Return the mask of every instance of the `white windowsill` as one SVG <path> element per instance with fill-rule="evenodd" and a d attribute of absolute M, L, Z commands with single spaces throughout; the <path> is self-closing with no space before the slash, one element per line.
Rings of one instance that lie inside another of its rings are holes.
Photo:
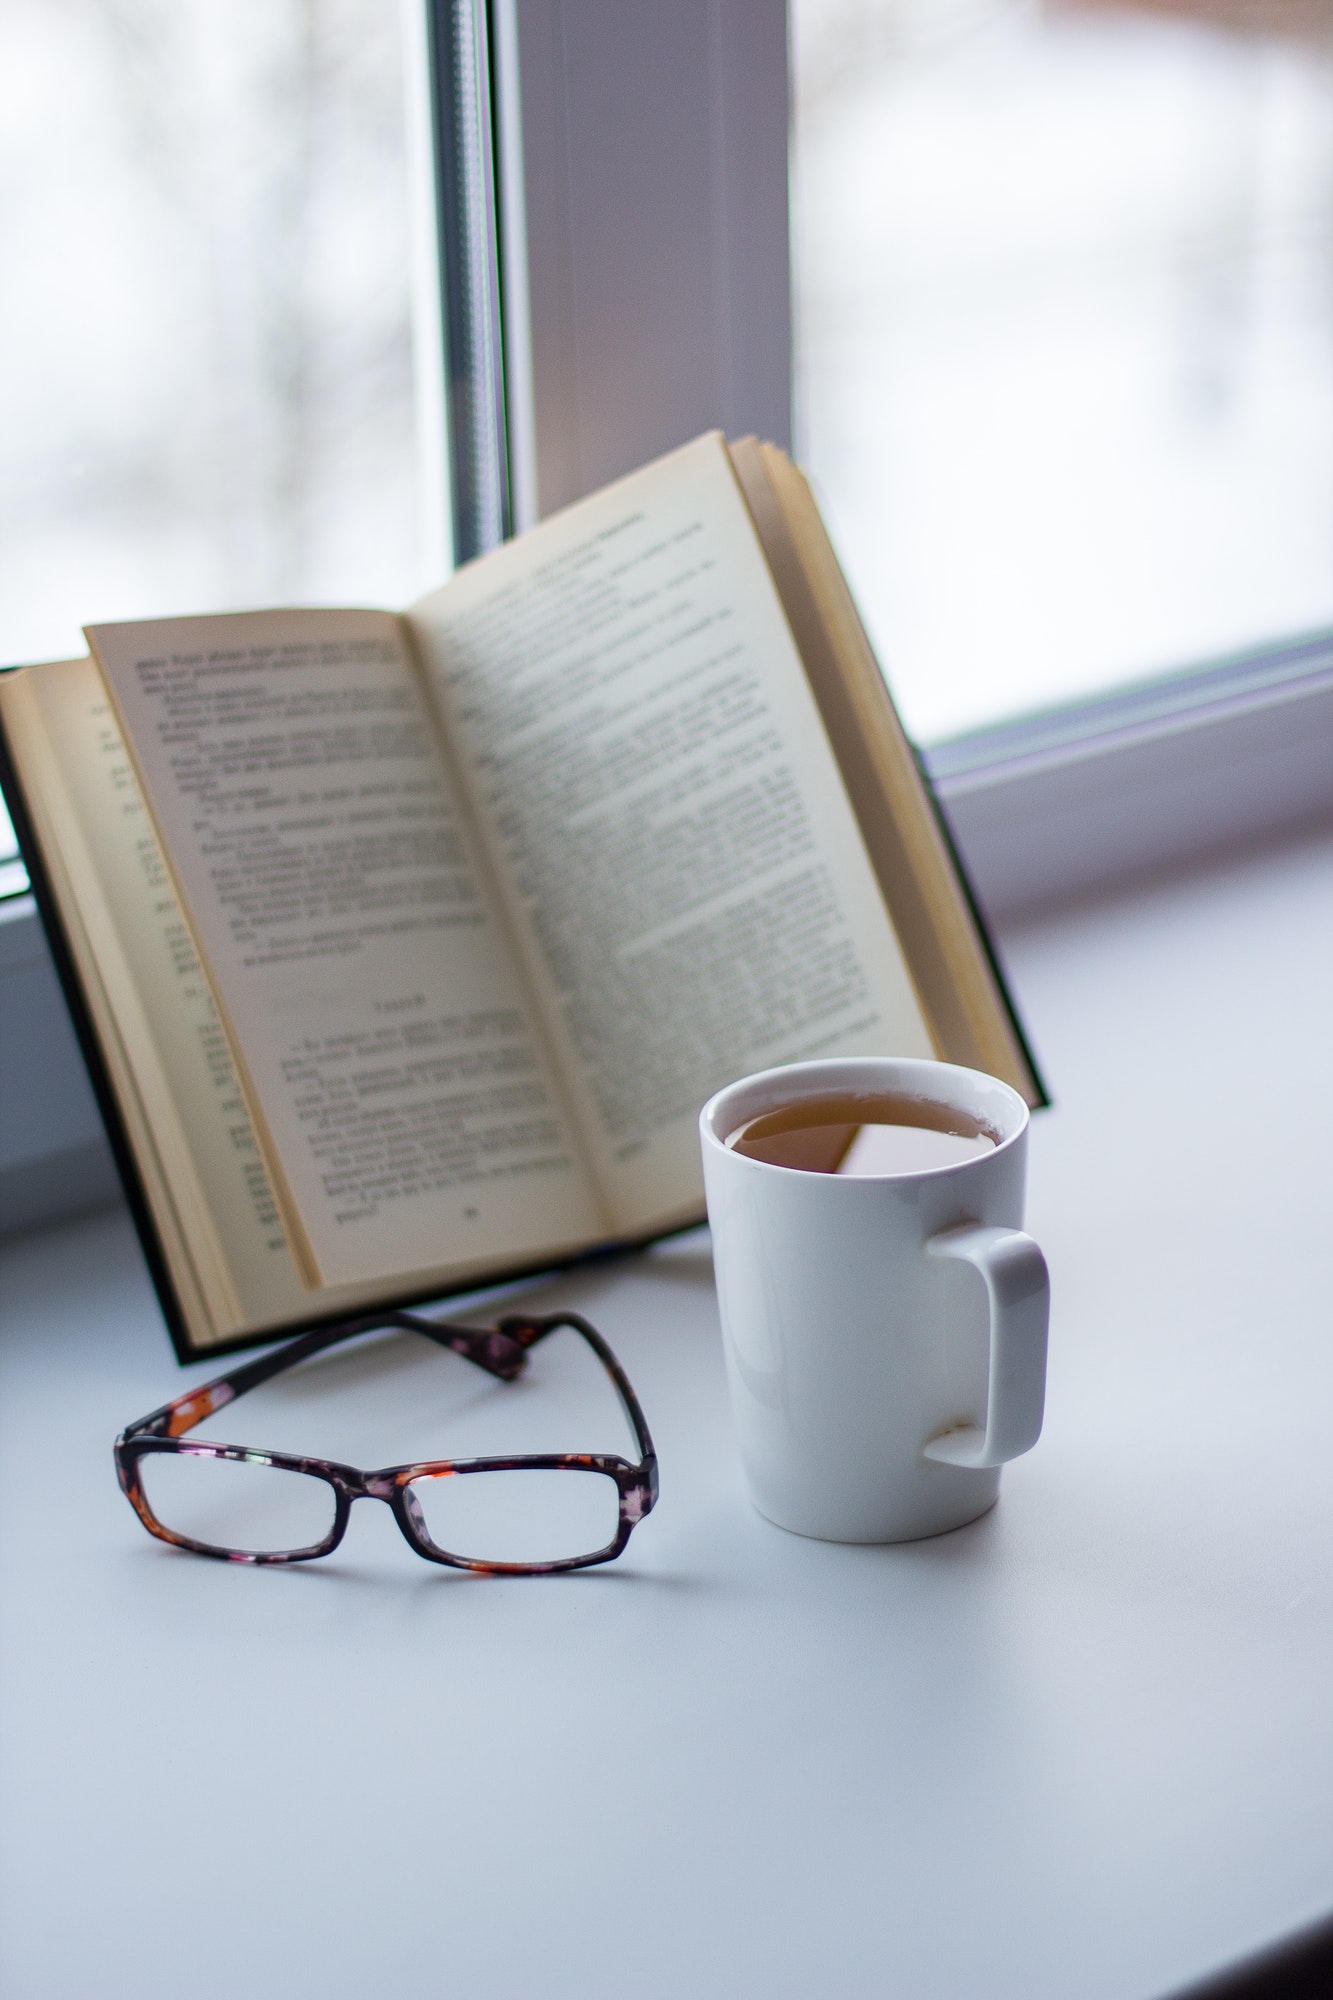
<path fill-rule="evenodd" d="M 588 1995 L 633 1983 L 646 1996 L 966 1993 L 976 2000 L 1155 2000 L 1327 1914 L 1333 1752 L 1326 1721 L 1333 1610 L 1326 1414 L 1333 1388 L 1326 1320 L 1327 926 L 1311 922 L 1333 895 L 1333 844 L 1326 838 L 1006 928 L 1005 943 L 1058 1098 L 1034 1128 L 1029 1223 L 1051 1260 L 1054 1305 L 1047 1428 L 1034 1453 L 1007 1469 L 995 1513 L 954 1535 L 898 1549 L 850 1549 L 783 1535 L 747 1507 L 727 1420 L 710 1264 L 699 1237 L 543 1289 L 605 1329 L 641 1395 L 662 1459 L 662 1502 L 617 1567 L 550 1584 L 450 1578 L 410 1555 L 382 1507 L 360 1504 L 340 1555 L 302 1570 L 258 1572 L 181 1557 L 148 1541 L 111 1482 L 108 1447 L 117 1428 L 209 1370 L 177 1375 L 126 1217 L 114 1212 L 10 1243 L 3 1255 L 4 1563 L 10 1615 L 0 1631 L 0 1678 L 11 1704 L 0 1838 L 0 1982 L 7 1991 L 176 1999 L 185 1967 L 198 2000 L 260 1984 L 265 1992 Z M 212 1433 L 381 1464 L 443 1448 L 389 1356 L 350 1369 L 343 1403 L 330 1388 L 239 1406 Z M 148 1773 L 166 1781 L 154 1809 L 125 1814 Z M 443 1421 L 463 1364 L 437 1356 Z M 227 1918 L 199 1940 L 199 1884 Z M 194 1790 L 187 1840 L 170 1803 Z"/>

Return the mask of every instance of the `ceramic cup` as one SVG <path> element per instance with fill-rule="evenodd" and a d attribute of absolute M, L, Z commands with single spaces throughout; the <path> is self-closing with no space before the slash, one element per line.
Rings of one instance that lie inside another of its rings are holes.
<path fill-rule="evenodd" d="M 888 1542 L 935 1535 L 977 1518 L 996 1502 L 1000 1465 L 1032 1448 L 1042 1423 L 1049 1291 L 1043 1254 L 1022 1230 L 1028 1109 L 1013 1088 L 979 1071 L 917 1059 L 857 1058 L 797 1064 L 747 1077 L 715 1094 L 701 1114 L 703 1163 L 731 1396 L 744 1468 L 755 1504 L 769 1520 L 803 1535 L 848 1542 Z M 999 1135 L 993 1150 L 958 1164 L 874 1178 L 793 1170 L 734 1152 L 724 1141 L 748 1121 L 804 1098 L 879 1092 L 919 1098 L 964 1112 Z"/>

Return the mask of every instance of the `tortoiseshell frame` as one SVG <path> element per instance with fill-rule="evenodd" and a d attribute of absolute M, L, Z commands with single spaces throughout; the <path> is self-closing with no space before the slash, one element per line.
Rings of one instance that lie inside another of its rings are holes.
<path fill-rule="evenodd" d="M 114 1446 L 118 1481 L 145 1528 L 157 1538 L 192 1552 L 246 1564 L 283 1564 L 314 1559 L 330 1553 L 344 1537 L 353 1501 L 366 1496 L 388 1503 L 408 1544 L 425 1559 L 452 1567 L 500 1575 L 552 1574 L 614 1560 L 659 1496 L 657 1459 L 643 1413 L 628 1379 L 607 1343 L 589 1322 L 573 1312 L 540 1317 L 508 1316 L 492 1329 L 477 1329 L 393 1310 L 305 1334 L 269 1354 L 247 1362 L 128 1426 Z M 591 1346 L 612 1379 L 641 1453 L 638 1466 L 618 1456 L 598 1454 L 545 1454 L 419 1462 L 367 1472 L 338 1462 L 200 1441 L 180 1443 L 186 1432 L 239 1396 L 310 1357 L 361 1333 L 399 1328 L 420 1333 L 506 1381 L 517 1379 L 526 1365 L 529 1348 L 560 1327 L 574 1330 Z M 410 1483 L 421 1477 L 518 1469 L 593 1471 L 614 1479 L 620 1499 L 616 1539 L 600 1550 L 555 1562 L 527 1564 L 478 1561 L 442 1550 L 431 1541 Z M 318 1477 L 334 1489 L 336 1518 L 326 1539 L 299 1550 L 266 1553 L 224 1549 L 184 1537 L 164 1527 L 151 1513 L 139 1476 L 139 1464 L 147 1454 L 171 1452 L 265 1465 Z"/>

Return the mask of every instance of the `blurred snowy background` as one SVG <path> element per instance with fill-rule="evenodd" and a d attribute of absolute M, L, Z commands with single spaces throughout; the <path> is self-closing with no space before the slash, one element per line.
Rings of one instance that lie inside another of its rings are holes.
<path fill-rule="evenodd" d="M 296 600 L 400 602 L 426 581 L 418 548 L 409 228 L 401 13 L 386 0 L 0 0 L 0 658 L 11 661 L 80 650 L 83 621 Z"/>
<path fill-rule="evenodd" d="M 1085 0 L 792 0 L 797 101 L 793 180 L 798 310 L 798 441 L 910 729 L 926 742 L 1008 715 L 1333 624 L 1333 7 L 1328 0 Z"/>

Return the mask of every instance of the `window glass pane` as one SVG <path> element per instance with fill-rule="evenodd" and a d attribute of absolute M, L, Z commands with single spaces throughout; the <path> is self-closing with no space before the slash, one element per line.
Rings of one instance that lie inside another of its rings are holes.
<path fill-rule="evenodd" d="M 0 0 L 0 195 L 4 280 L 0 326 L 0 661 L 81 652 L 84 621 L 299 600 L 398 604 L 426 582 L 419 529 L 411 322 L 411 246 L 401 9 L 371 0 Z"/>
<path fill-rule="evenodd" d="M 1083 0 L 793 0 L 797 110 L 794 185 L 797 251 L 800 445 L 911 730 L 925 740 L 1150 674 L 1187 667 L 1333 623 L 1333 7 L 1325 0 Z"/>

